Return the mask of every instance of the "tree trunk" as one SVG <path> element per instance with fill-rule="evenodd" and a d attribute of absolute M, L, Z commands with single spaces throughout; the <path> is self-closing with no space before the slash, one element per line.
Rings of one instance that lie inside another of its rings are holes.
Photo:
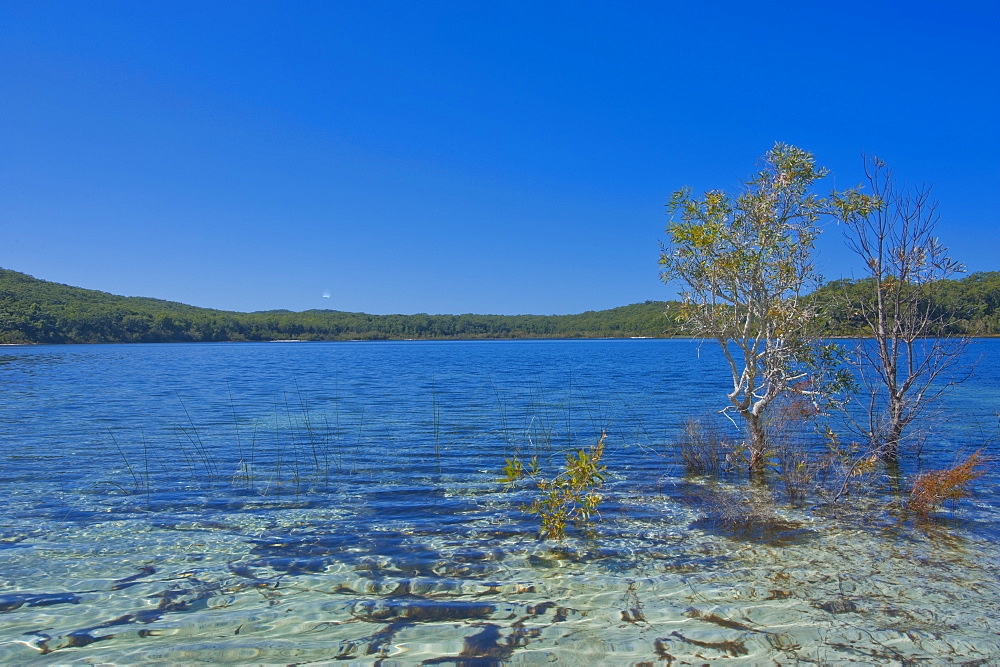
<path fill-rule="evenodd" d="M 903 424 L 893 419 L 884 443 L 879 452 L 879 456 L 882 461 L 888 463 L 897 463 L 901 438 L 903 429 Z"/>
<path fill-rule="evenodd" d="M 749 471 L 751 475 L 762 473 L 766 463 L 767 437 L 763 422 L 762 417 L 751 412 L 747 411 L 743 415 L 746 420 L 750 437 L 749 448 L 750 452 L 749 459 Z"/>
<path fill-rule="evenodd" d="M 879 452 L 880 459 L 884 462 L 889 463 L 897 463 L 901 439 L 905 424 L 903 418 L 903 405 L 902 400 L 891 396 L 889 410 L 889 429 L 884 443 Z"/>

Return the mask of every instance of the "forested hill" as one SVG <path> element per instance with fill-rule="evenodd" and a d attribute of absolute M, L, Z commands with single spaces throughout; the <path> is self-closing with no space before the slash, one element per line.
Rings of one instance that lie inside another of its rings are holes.
<path fill-rule="evenodd" d="M 946 332 L 952 334 L 961 334 L 991 336 L 1000 334 L 1000 272 L 976 272 L 959 280 L 947 279 L 938 281 L 928 286 L 927 293 L 930 299 L 923 305 L 928 305 L 934 318 L 947 323 Z M 858 303 L 871 294 L 871 285 L 866 281 L 836 280 L 823 285 L 811 295 L 820 306 L 825 330 L 829 335 L 856 335 L 862 331 L 862 323 L 854 309 L 849 304 Z"/>
<path fill-rule="evenodd" d="M 139 297 L 126 297 L 39 280 L 15 271 L 0 269 L 0 343 L 190 342 L 211 341 L 261 341 L 281 339 L 320 340 L 344 340 L 528 338 L 665 337 L 683 335 L 675 321 L 663 314 L 679 305 L 675 302 L 649 301 L 607 310 L 555 316 L 527 315 L 375 315 L 327 310 L 290 311 L 282 310 L 246 313 L 200 308 L 175 302 Z M 934 285 L 934 303 L 942 317 L 950 321 L 953 334 L 1000 335 L 1000 272 L 974 273 L 960 280 L 944 280 Z M 859 297 L 864 283 L 841 280 L 825 284 L 812 295 L 822 306 L 826 332 L 830 335 L 855 335 L 861 331 L 845 296 Z"/>
<path fill-rule="evenodd" d="M 41 280 L 13 271 L 0 268 L 0 343 L 188 342 L 213 341 L 258 341 L 282 339 L 321 340 L 361 340 L 473 338 L 558 338 L 660 336 L 678 333 L 676 326 L 663 315 L 670 303 L 649 301 L 608 310 L 556 316 L 524 315 L 375 315 L 327 310 L 273 311 L 246 313 L 199 308 L 175 302 L 139 297 L 125 297 Z"/>

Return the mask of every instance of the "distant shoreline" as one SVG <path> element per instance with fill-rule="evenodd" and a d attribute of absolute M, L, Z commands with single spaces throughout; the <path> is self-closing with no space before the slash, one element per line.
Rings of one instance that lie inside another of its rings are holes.
<path fill-rule="evenodd" d="M 715 339 L 684 336 L 664 336 L 660 337 L 640 336 L 605 336 L 603 337 L 525 337 L 477 338 L 454 337 L 448 338 L 399 338 L 316 340 L 303 339 L 249 340 L 189 341 L 167 341 L 151 342 L 135 341 L 50 343 L 40 342 L 0 343 L 0 347 L 45 346 L 64 345 L 76 346 L 97 345 L 135 345 L 242 344 L 297 343 L 377 343 L 410 342 L 466 342 L 539 341 L 593 341 L 608 340 L 627 341 L 631 340 L 696 341 L 715 343 Z M 818 340 L 873 340 L 873 336 L 823 336 Z M 971 340 L 986 340 L 1000 338 L 1000 334 L 984 334 L 971 337 Z"/>
<path fill-rule="evenodd" d="M 606 309 L 565 315 L 413 314 L 376 315 L 332 310 L 229 312 L 142 297 L 126 297 L 42 280 L 7 269 L 0 269 L 0 344 L 76 344 L 218 342 L 257 342 L 458 340 L 682 339 L 692 338 L 676 316 L 683 305 L 675 301 L 647 301 Z M 946 334 L 959 336 L 982 330 L 982 337 L 1000 336 L 1000 272 L 975 273 L 960 281 L 942 281 L 941 290 L 952 315 L 942 314 L 955 324 Z M 864 323 L 845 305 L 844 289 L 857 289 L 860 283 L 837 281 L 818 288 L 812 295 L 823 310 L 823 324 L 830 332 L 824 339 L 852 339 L 863 337 Z"/>

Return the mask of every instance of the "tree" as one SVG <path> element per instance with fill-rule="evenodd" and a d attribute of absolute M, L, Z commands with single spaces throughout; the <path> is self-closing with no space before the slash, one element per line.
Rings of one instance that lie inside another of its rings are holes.
<path fill-rule="evenodd" d="M 769 441 L 764 418 L 767 407 L 784 392 L 817 393 L 802 362 L 815 338 L 811 330 L 815 311 L 803 295 L 819 281 L 811 255 L 823 216 L 843 216 L 866 210 L 872 202 L 855 190 L 823 198 L 811 193 L 814 184 L 828 172 L 815 166 L 812 154 L 795 147 L 777 143 L 763 157 L 761 170 L 735 198 L 720 190 L 706 192 L 700 200 L 692 197 L 689 187 L 674 193 L 667 207 L 672 217 L 666 229 L 669 243 L 661 246 L 661 278 L 666 282 L 681 281 L 683 302 L 679 316 L 683 329 L 698 337 L 715 339 L 722 348 L 732 376 L 732 389 L 722 413 L 738 412 L 747 426 L 750 471 L 763 470 Z"/>
<path fill-rule="evenodd" d="M 876 157 L 866 161 L 865 172 L 873 194 L 880 204 L 865 215 L 850 216 L 846 221 L 847 245 L 862 259 L 868 276 L 854 285 L 848 296 L 849 306 L 872 338 L 859 346 L 855 363 L 866 401 L 861 431 L 882 460 L 896 463 L 906 430 L 933 402 L 954 385 L 968 377 L 971 368 L 964 364 L 962 354 L 970 339 L 966 334 L 949 335 L 955 312 L 942 305 L 939 292 L 947 288 L 947 278 L 964 271 L 964 267 L 949 256 L 948 251 L 934 235 L 939 216 L 937 210 L 938 202 L 930 199 L 930 186 L 908 187 L 897 183 L 883 161 Z"/>

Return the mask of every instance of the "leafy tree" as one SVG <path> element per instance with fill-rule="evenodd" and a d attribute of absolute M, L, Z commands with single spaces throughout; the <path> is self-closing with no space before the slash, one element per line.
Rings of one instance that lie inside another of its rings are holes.
<path fill-rule="evenodd" d="M 666 229 L 669 241 L 661 247 L 662 280 L 681 282 L 683 302 L 679 314 L 682 328 L 695 336 L 717 340 L 724 354 L 733 379 L 724 413 L 737 412 L 743 419 L 748 430 L 749 470 L 760 471 L 765 465 L 768 443 L 764 411 L 784 392 L 797 392 L 816 397 L 818 390 L 801 363 L 815 338 L 814 309 L 804 295 L 819 279 L 813 263 L 813 249 L 823 216 L 847 216 L 868 210 L 871 200 L 854 191 L 821 197 L 812 193 L 813 185 L 828 172 L 815 166 L 812 154 L 795 147 L 777 143 L 764 155 L 761 171 L 734 196 L 717 189 L 695 199 L 688 187 L 674 193 L 667 208 L 672 217 Z"/>

